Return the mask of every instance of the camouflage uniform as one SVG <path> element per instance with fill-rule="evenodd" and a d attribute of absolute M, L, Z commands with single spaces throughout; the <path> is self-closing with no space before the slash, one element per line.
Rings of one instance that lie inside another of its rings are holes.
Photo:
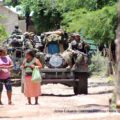
<path fill-rule="evenodd" d="M 44 68 L 45 64 L 45 56 L 43 52 L 37 52 L 36 54 L 36 58 L 38 58 Z"/>

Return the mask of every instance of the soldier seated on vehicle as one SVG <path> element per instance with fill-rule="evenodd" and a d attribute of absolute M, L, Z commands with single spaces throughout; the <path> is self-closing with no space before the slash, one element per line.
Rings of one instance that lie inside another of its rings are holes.
<path fill-rule="evenodd" d="M 14 31 L 12 32 L 12 36 L 14 34 L 18 35 L 22 35 L 23 34 L 18 25 L 15 25 Z"/>
<path fill-rule="evenodd" d="M 84 43 L 83 45 L 79 40 L 78 38 L 76 42 L 76 39 L 73 39 L 71 43 L 70 42 L 69 47 L 67 51 L 63 53 L 63 57 L 65 58 L 69 58 L 70 59 L 66 61 L 68 61 L 70 66 L 72 66 L 70 67 L 74 69 L 83 61 L 87 59 L 83 59 L 87 57 L 87 53 L 86 55 L 87 51 L 87 47 L 88 49 L 87 44 Z M 67 54 L 70 53 L 72 54 Z"/>
<path fill-rule="evenodd" d="M 32 49 L 33 47 L 33 45 L 30 38 L 30 33 L 29 32 L 25 32 L 24 35 L 24 40 L 23 41 L 24 47 L 27 51 L 27 49 Z"/>
<path fill-rule="evenodd" d="M 65 60 L 66 68 L 72 68 L 73 64 L 72 63 L 73 54 L 73 50 L 72 49 L 68 49 L 64 51 L 61 55 L 64 60 Z"/>
<path fill-rule="evenodd" d="M 86 42 L 82 42 L 78 44 L 78 49 L 79 51 L 84 53 L 87 54 L 88 54 L 90 48 L 89 44 L 85 43 Z"/>
<path fill-rule="evenodd" d="M 64 50 L 67 50 L 69 46 L 69 36 L 67 32 L 65 30 L 64 33 L 62 35 L 62 41 Z"/>
<path fill-rule="evenodd" d="M 29 35 L 29 39 L 33 47 L 34 48 L 35 48 L 36 42 L 34 39 L 35 34 L 32 32 L 30 32 Z"/>
<path fill-rule="evenodd" d="M 76 34 L 72 34 L 71 39 L 71 43 L 69 44 L 69 48 L 74 49 L 72 50 L 77 50 L 86 54 L 88 53 L 90 48 L 89 44 L 84 42 L 85 41 L 81 41 L 80 36 L 81 35 L 74 33 Z"/>
<path fill-rule="evenodd" d="M 36 57 L 41 63 L 44 68 L 45 64 L 45 60 L 44 47 L 41 43 L 37 48 L 38 51 L 36 53 Z"/>
<path fill-rule="evenodd" d="M 35 33 L 31 32 L 30 35 L 31 38 L 34 44 L 37 45 L 35 44 L 40 42 L 38 37 Z"/>
<path fill-rule="evenodd" d="M 38 37 L 35 33 L 31 32 L 29 34 L 29 41 L 30 41 L 32 46 L 34 47 L 32 48 L 36 48 L 37 43 L 39 43 L 40 42 Z"/>

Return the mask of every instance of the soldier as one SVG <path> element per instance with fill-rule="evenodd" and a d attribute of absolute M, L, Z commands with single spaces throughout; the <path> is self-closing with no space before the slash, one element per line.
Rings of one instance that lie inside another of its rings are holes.
<path fill-rule="evenodd" d="M 45 57 L 44 50 L 44 46 L 40 43 L 38 47 L 37 46 L 38 51 L 36 53 L 36 57 L 41 63 L 44 68 L 45 64 Z"/>
<path fill-rule="evenodd" d="M 80 42 L 80 35 L 78 34 L 72 34 L 70 41 L 72 42 L 69 43 L 69 47 L 68 48 L 70 49 L 77 50 L 78 46 L 78 45 Z"/>
<path fill-rule="evenodd" d="M 81 41 L 80 36 L 79 34 L 73 34 L 73 36 L 71 38 L 70 48 L 74 49 L 72 50 L 77 50 L 86 54 L 88 53 L 90 48 L 89 44 L 88 44 L 83 41 Z"/>
<path fill-rule="evenodd" d="M 73 50 L 74 58 L 74 62 L 73 65 L 74 63 L 73 67 L 73 71 L 82 61 L 87 62 L 87 54 L 89 49 L 89 45 L 87 43 L 83 42 L 80 41 L 80 36 L 77 34 L 75 34 L 75 37 L 73 34 L 72 38 L 72 42 L 70 43 L 70 47 L 69 48 Z"/>
<path fill-rule="evenodd" d="M 37 43 L 40 42 L 38 36 L 35 34 L 33 34 L 33 42 Z"/>
<path fill-rule="evenodd" d="M 80 42 L 78 45 L 78 49 L 79 51 L 84 53 L 87 54 L 88 54 L 90 48 L 89 44 L 88 44 L 84 42 Z"/>
<path fill-rule="evenodd" d="M 18 25 L 15 25 L 14 31 L 12 32 L 12 36 L 14 34 L 18 35 L 22 35 L 22 31 L 20 30 Z"/>
<path fill-rule="evenodd" d="M 39 43 L 40 42 L 38 37 L 35 33 L 31 32 L 30 35 L 30 39 L 33 46 L 35 48 L 38 42 Z"/>
<path fill-rule="evenodd" d="M 25 49 L 32 49 L 33 47 L 30 37 L 30 34 L 27 32 L 25 32 L 24 35 L 24 42 L 23 40 Z"/>

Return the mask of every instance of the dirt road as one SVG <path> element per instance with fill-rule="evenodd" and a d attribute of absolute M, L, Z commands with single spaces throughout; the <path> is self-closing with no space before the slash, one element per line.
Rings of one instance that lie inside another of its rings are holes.
<path fill-rule="evenodd" d="M 51 84 L 45 85 L 42 86 L 42 91 L 43 95 L 40 97 L 39 102 L 40 104 L 36 106 L 37 105 L 26 105 L 26 99 L 22 93 L 20 87 L 14 87 L 13 90 L 13 97 L 14 105 L 11 106 L 7 105 L 7 101 L 5 91 L 3 93 L 3 99 L 4 105 L 0 107 L 0 120 L 49 120 L 119 120 L 120 118 L 120 117 L 119 113 L 110 113 L 108 112 L 109 108 L 109 104 L 108 102 L 110 97 L 111 97 L 113 89 L 113 86 L 109 84 L 105 78 L 95 78 L 93 77 L 89 79 L 89 94 L 87 95 L 79 95 L 75 96 L 73 93 L 73 89 L 70 87 L 65 86 L 60 84 L 55 85 Z"/>

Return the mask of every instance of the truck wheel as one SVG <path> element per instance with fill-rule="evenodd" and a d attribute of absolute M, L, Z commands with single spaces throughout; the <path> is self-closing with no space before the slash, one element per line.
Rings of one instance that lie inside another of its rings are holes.
<path fill-rule="evenodd" d="M 76 82 L 74 88 L 73 87 L 74 91 L 74 94 L 76 95 L 80 94 L 78 92 L 78 87 L 77 86 L 78 82 Z"/>
<path fill-rule="evenodd" d="M 79 75 L 79 80 L 80 81 L 76 82 L 75 81 L 74 90 L 75 95 L 82 94 L 88 94 L 88 75 L 86 74 L 83 74 Z"/>

